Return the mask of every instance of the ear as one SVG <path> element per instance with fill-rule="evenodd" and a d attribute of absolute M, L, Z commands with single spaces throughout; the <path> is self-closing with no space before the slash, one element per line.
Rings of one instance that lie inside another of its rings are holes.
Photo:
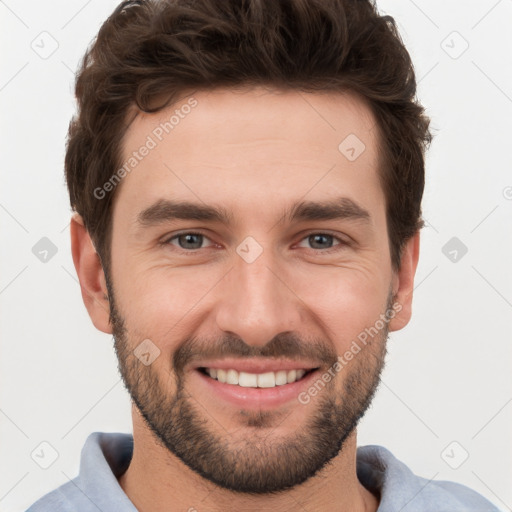
<path fill-rule="evenodd" d="M 419 253 L 420 235 L 418 231 L 406 244 L 403 248 L 400 269 L 394 272 L 393 285 L 393 291 L 395 294 L 394 302 L 399 304 L 402 309 L 396 308 L 398 312 L 389 322 L 389 331 L 395 331 L 400 330 L 408 324 L 410 320 L 412 312 L 412 303 L 414 284 L 414 279 L 419 257 Z"/>
<path fill-rule="evenodd" d="M 80 215 L 74 214 L 71 220 L 70 226 L 72 255 L 74 264 L 80 283 L 82 297 L 90 317 L 96 328 L 111 335 L 112 331 L 109 320 L 110 316 L 110 311 L 105 277 L 99 256 L 96 251 L 89 234 Z"/>

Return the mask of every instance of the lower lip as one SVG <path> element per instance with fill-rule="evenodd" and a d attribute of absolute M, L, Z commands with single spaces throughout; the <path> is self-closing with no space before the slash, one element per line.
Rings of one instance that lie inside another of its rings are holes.
<path fill-rule="evenodd" d="M 199 386 L 218 397 L 232 404 L 245 409 L 267 409 L 277 407 L 293 400 L 298 401 L 299 394 L 306 389 L 317 376 L 318 370 L 315 370 L 307 374 L 301 379 L 293 383 L 267 388 L 261 388 L 243 387 L 236 385 L 222 383 L 204 374 L 198 370 L 194 370 L 192 373 L 199 382 Z"/>

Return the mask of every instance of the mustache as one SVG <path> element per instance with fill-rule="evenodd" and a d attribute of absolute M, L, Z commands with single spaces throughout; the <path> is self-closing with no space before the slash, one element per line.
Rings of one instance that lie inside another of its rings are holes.
<path fill-rule="evenodd" d="M 247 358 L 251 357 L 268 358 L 307 359 L 319 364 L 318 366 L 326 365 L 330 367 L 337 361 L 337 354 L 333 347 L 323 340 L 313 339 L 308 340 L 300 337 L 294 333 L 289 332 L 278 334 L 263 346 L 254 346 L 246 344 L 243 340 L 235 335 L 227 334 L 219 340 L 214 341 L 202 339 L 196 337 L 188 338 L 180 344 L 173 354 L 173 364 L 176 372 L 182 374 L 186 365 L 193 365 L 194 362 L 206 359 L 219 359 L 228 357 L 241 358 Z"/>

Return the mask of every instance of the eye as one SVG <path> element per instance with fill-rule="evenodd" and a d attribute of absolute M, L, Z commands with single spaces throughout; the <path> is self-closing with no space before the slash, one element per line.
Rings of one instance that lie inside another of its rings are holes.
<path fill-rule="evenodd" d="M 163 241 L 161 245 L 172 245 L 187 252 L 199 250 L 215 244 L 207 237 L 204 234 L 195 232 L 183 232 L 175 235 Z M 302 239 L 298 246 L 304 247 L 304 243 L 309 244 L 311 248 L 318 252 L 330 253 L 350 244 L 348 242 L 334 235 L 327 233 L 318 233 L 311 233 Z M 211 243 L 207 246 L 203 245 L 205 239 Z"/>
<path fill-rule="evenodd" d="M 335 236 L 328 233 L 312 233 L 302 239 L 301 244 L 305 241 L 311 245 L 313 249 L 319 249 L 323 252 L 331 252 L 331 250 L 337 250 L 336 247 L 339 246 L 345 246 L 349 244 L 340 238 Z M 334 240 L 335 241 L 339 242 L 333 245 Z"/>
<path fill-rule="evenodd" d="M 164 246 L 166 244 L 177 245 L 180 249 L 189 250 L 196 250 L 204 248 L 202 245 L 204 240 L 209 240 L 206 236 L 200 233 L 190 232 L 186 232 L 175 235 L 168 239 L 163 242 Z M 176 240 L 177 244 L 174 243 Z"/>

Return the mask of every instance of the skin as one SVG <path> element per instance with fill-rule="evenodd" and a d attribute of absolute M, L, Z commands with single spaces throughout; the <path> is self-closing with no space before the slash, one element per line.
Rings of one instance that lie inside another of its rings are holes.
<path fill-rule="evenodd" d="M 229 333 L 242 339 L 248 346 L 262 348 L 279 333 L 294 332 L 303 340 L 315 340 L 338 355 L 343 355 L 360 333 L 373 324 L 385 310 L 390 291 L 401 308 L 387 326 L 390 332 L 402 329 L 410 320 L 414 276 L 419 256 L 419 233 L 409 240 L 403 250 L 400 270 L 392 270 L 383 194 L 378 175 L 377 127 L 369 108 L 353 94 L 284 92 L 257 87 L 243 90 L 221 89 L 193 93 L 198 105 L 118 185 L 113 212 L 111 283 L 115 292 L 116 305 L 125 322 L 131 351 L 144 339 L 151 339 L 161 352 L 150 368 L 170 397 L 177 393 L 172 358 L 184 340 L 194 337 L 215 342 Z M 361 485 L 356 476 L 356 428 L 347 437 L 340 452 L 318 473 L 301 484 L 279 493 L 252 495 L 227 490 L 198 475 L 158 441 L 134 403 L 133 410 L 134 455 L 127 471 L 118 482 L 139 511 L 210 510 L 304 510 L 376 511 L 379 499 Z M 305 405 L 294 400 L 273 410 L 261 428 L 247 424 L 253 411 L 240 411 L 230 404 L 204 395 L 193 376 L 193 369 L 185 367 L 184 386 L 213 435 L 222 436 L 231 447 L 248 440 L 258 428 L 265 433 L 265 439 L 254 438 L 253 443 L 285 443 L 319 413 L 320 397 Z M 80 280 L 83 299 L 94 325 L 104 333 L 113 333 L 105 276 L 93 244 L 78 214 L 71 222 L 73 260 Z M 175 220 L 144 228 L 137 223 L 138 213 L 163 197 L 225 207 L 232 215 L 232 225 L 200 221 Z M 300 200 L 323 201 L 341 196 L 351 199 L 370 213 L 369 223 L 348 219 L 291 223 L 281 222 L 283 209 Z M 383 332 L 338 374 L 327 393 L 342 400 L 346 381 L 350 374 L 368 367 L 368 381 L 379 371 L 367 363 L 382 356 L 386 340 Z M 170 118 L 177 105 L 152 115 L 138 113 L 124 140 L 125 157 L 141 146 L 159 123 Z M 192 256 L 177 244 L 158 244 L 177 233 L 199 231 L 207 237 Z M 338 149 L 338 144 L 353 132 L 367 147 L 355 161 L 349 161 Z M 347 241 L 328 254 L 308 242 L 309 234 L 328 233 Z M 254 238 L 264 250 L 250 265 L 235 250 L 248 235 Z"/>

